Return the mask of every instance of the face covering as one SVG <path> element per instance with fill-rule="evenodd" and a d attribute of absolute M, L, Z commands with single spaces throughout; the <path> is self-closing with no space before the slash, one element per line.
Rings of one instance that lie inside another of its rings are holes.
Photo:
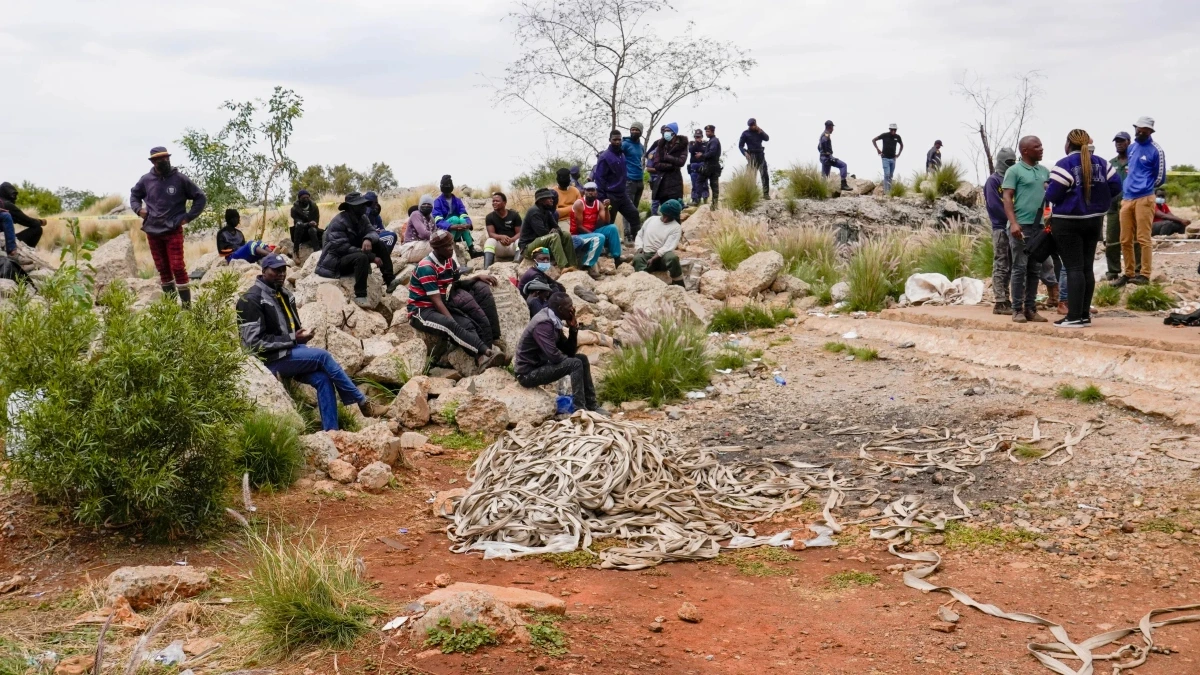
<path fill-rule="evenodd" d="M 432 209 L 432 205 L 425 204 L 419 207 L 419 212 L 427 218 L 431 215 Z"/>
<path fill-rule="evenodd" d="M 673 139 L 675 134 L 671 131 L 667 131 L 662 134 L 664 139 L 665 140 L 669 142 Z"/>
<path fill-rule="evenodd" d="M 454 186 L 451 181 L 443 181 L 440 185 L 441 192 L 445 195 L 449 195 L 453 192 Z"/>
<path fill-rule="evenodd" d="M 361 204 L 359 205 L 352 206 L 348 209 L 355 215 L 361 217 L 365 215 L 367 210 L 367 204 Z"/>
<path fill-rule="evenodd" d="M 562 189 L 566 189 L 570 184 L 570 173 L 566 170 L 559 170 L 556 174 L 556 179 L 558 186 Z"/>
<path fill-rule="evenodd" d="M 1155 204 L 1161 205 L 1165 204 L 1165 198 L 1161 197 L 1157 197 L 1155 200 Z"/>
<path fill-rule="evenodd" d="M 154 163 L 154 166 L 159 175 L 165 175 L 170 172 L 171 166 L 169 160 L 163 159 L 164 160 L 159 160 Z"/>
<path fill-rule="evenodd" d="M 552 266 L 552 262 L 537 262 L 536 266 L 538 270 L 544 273 L 549 271 Z"/>

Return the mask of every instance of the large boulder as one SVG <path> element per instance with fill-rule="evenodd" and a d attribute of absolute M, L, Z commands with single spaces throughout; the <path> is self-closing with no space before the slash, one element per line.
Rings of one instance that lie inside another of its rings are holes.
<path fill-rule="evenodd" d="M 631 312 L 639 310 L 655 315 L 663 305 L 669 306 L 682 316 L 694 318 L 705 325 L 711 317 L 710 313 L 699 300 L 696 294 L 689 293 L 682 287 L 675 285 L 662 285 L 638 296 L 630 307 Z"/>
<path fill-rule="evenodd" d="M 456 410 L 456 418 L 457 426 L 463 431 L 470 433 L 482 432 L 490 436 L 498 435 L 507 429 L 509 423 L 508 410 L 504 403 L 485 395 L 474 395 L 459 404 Z"/>
<path fill-rule="evenodd" d="M 785 294 L 790 298 L 799 298 L 807 296 L 810 292 L 810 286 L 807 282 L 785 273 L 778 275 L 773 283 L 770 290 L 777 294 Z"/>
<path fill-rule="evenodd" d="M 973 208 L 978 204 L 980 194 L 980 190 L 977 186 L 965 181 L 960 183 L 958 187 L 951 197 L 954 201 L 966 207 Z"/>
<path fill-rule="evenodd" d="M 94 269 L 95 285 L 98 294 L 114 280 L 137 276 L 137 264 L 131 237 L 127 231 L 99 246 L 92 254 L 91 263 Z"/>
<path fill-rule="evenodd" d="M 330 328 L 327 333 L 326 348 L 347 373 L 353 375 L 357 373 L 363 363 L 363 349 L 361 340 L 336 328 Z"/>
<path fill-rule="evenodd" d="M 429 630 L 441 628 L 443 620 L 448 621 L 450 630 L 457 629 L 467 622 L 488 626 L 501 642 L 507 644 L 518 643 L 525 644 L 529 642 L 530 636 L 521 612 L 499 601 L 492 595 L 484 591 L 476 590 L 456 593 L 428 610 L 412 627 L 412 640 L 416 643 L 424 642 Z"/>
<path fill-rule="evenodd" d="M 876 185 L 873 181 L 864 179 L 849 178 L 847 182 L 852 188 L 852 193 L 859 196 L 872 194 L 876 188 Z"/>
<path fill-rule="evenodd" d="M 224 262 L 223 258 L 216 252 L 211 252 L 205 254 L 192 263 L 190 274 L 191 278 L 203 278 L 208 271 L 219 262 Z"/>
<path fill-rule="evenodd" d="M 381 335 L 388 329 L 388 321 L 379 313 L 351 305 L 352 310 L 346 320 L 345 329 L 353 335 L 363 339 Z"/>
<path fill-rule="evenodd" d="M 436 589 L 416 601 L 428 608 L 442 604 L 460 593 L 474 591 L 482 591 L 490 594 L 499 601 L 513 609 L 535 611 L 544 613 L 562 615 L 566 615 L 566 603 L 563 599 L 541 592 L 530 589 L 479 584 L 464 582 L 455 582 L 447 587 Z M 456 495 L 453 490 L 439 493 L 437 497 L 452 498 L 461 498 L 462 494 L 461 489 Z"/>
<path fill-rule="evenodd" d="M 382 491 L 391 481 L 393 477 L 393 473 L 392 469 L 388 464 L 381 462 L 373 462 L 358 472 L 357 481 L 361 488 L 365 491 L 372 493 Z"/>
<path fill-rule="evenodd" d="M 502 279 L 492 290 L 500 323 L 500 333 L 505 345 L 505 354 L 511 358 L 515 356 L 517 346 L 525 327 L 530 320 L 528 307 L 515 286 L 506 280 Z"/>
<path fill-rule="evenodd" d="M 328 471 L 329 462 L 339 458 L 339 451 L 329 432 L 322 431 L 298 437 L 304 452 L 307 464 L 322 471 Z"/>
<path fill-rule="evenodd" d="M 354 277 L 350 276 L 333 279 L 321 277 L 314 273 L 296 280 L 295 295 L 298 306 L 302 306 L 316 299 L 317 289 L 323 285 L 330 284 L 340 289 L 344 298 L 348 300 L 353 299 Z M 367 288 L 367 300 L 368 308 L 374 308 L 379 305 L 384 294 L 385 289 L 381 274 L 373 267 L 368 279 Z"/>
<path fill-rule="evenodd" d="M 396 420 L 405 427 L 411 429 L 416 429 L 428 424 L 430 417 L 430 409 L 428 401 L 428 376 L 416 376 L 409 380 L 402 388 L 390 406 L 388 415 Z"/>
<path fill-rule="evenodd" d="M 619 307 L 624 311 L 630 311 L 637 300 L 648 294 L 657 297 L 659 292 L 668 285 L 650 273 L 644 272 L 635 272 L 629 275 L 609 278 L 596 285 L 595 292 L 607 296 L 608 300 Z"/>
<path fill-rule="evenodd" d="M 752 297 L 770 288 L 779 274 L 784 269 L 784 258 L 778 251 L 766 250 L 755 254 L 743 261 L 727 278 L 727 295 L 732 295 Z"/>
<path fill-rule="evenodd" d="M 264 366 L 259 359 L 249 355 L 244 358 L 241 367 L 241 375 L 240 384 L 247 399 L 257 406 L 278 414 L 298 418 L 293 402 L 280 380 Z"/>
<path fill-rule="evenodd" d="M 120 597 L 125 597 L 133 609 L 140 610 L 152 607 L 160 602 L 177 600 L 195 596 L 210 588 L 209 576 L 206 570 L 188 566 L 149 566 L 121 567 L 110 574 L 106 581 L 106 599 L 111 606 Z"/>
<path fill-rule="evenodd" d="M 386 384 L 403 384 L 413 377 L 424 374 L 428 356 L 425 342 L 417 337 L 392 347 L 384 354 L 373 357 L 357 375 Z"/>
<path fill-rule="evenodd" d="M 360 469 L 374 462 L 382 462 L 389 466 L 399 466 L 407 464 L 401 454 L 402 445 L 399 438 L 392 434 L 390 426 L 385 420 L 373 424 L 356 433 L 342 430 L 326 432 L 336 448 L 340 458 Z"/>
<path fill-rule="evenodd" d="M 456 388 L 468 389 L 478 395 L 482 395 L 503 403 L 508 411 L 509 423 L 518 424 L 525 422 L 538 424 L 554 415 L 556 411 L 555 396 L 540 388 L 523 388 L 511 373 L 501 368 L 492 368 L 479 375 L 463 380 Z"/>
<path fill-rule="evenodd" d="M 726 291 L 728 276 L 729 273 L 724 270 L 716 269 L 710 269 L 702 274 L 699 281 L 699 291 L 703 296 L 711 298 L 715 300 L 724 300 L 726 297 Z"/>

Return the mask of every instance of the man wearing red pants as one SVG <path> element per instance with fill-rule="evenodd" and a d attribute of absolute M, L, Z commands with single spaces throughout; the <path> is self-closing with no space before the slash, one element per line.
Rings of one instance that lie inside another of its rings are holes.
<path fill-rule="evenodd" d="M 191 299 L 188 274 L 184 259 L 184 226 L 202 213 L 207 201 L 205 193 L 189 179 L 170 165 L 170 155 L 164 146 L 151 148 L 149 160 L 154 168 L 142 177 L 131 190 L 129 207 L 143 219 L 142 229 L 146 234 L 151 252 L 164 294 L 177 295 L 185 307 L 190 306 Z M 190 199 L 191 210 L 185 208 Z"/>

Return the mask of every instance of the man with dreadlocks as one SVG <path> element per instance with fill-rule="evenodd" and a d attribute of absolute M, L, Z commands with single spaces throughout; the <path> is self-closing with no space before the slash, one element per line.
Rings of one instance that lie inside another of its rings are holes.
<path fill-rule="evenodd" d="M 1051 172 L 1045 198 L 1053 207 L 1051 233 L 1067 274 L 1067 316 L 1053 323 L 1060 328 L 1083 328 L 1091 325 L 1090 307 L 1095 285 L 1093 268 L 1096 246 L 1102 236 L 1104 217 L 1114 196 L 1122 191 L 1122 181 L 1116 170 L 1103 159 L 1092 154 L 1092 139 L 1084 129 L 1073 129 L 1067 136 L 1065 147 L 1066 157 L 1058 161 Z"/>

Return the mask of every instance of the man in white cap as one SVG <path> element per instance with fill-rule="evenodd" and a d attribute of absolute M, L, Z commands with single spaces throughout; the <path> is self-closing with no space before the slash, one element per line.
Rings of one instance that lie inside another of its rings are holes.
<path fill-rule="evenodd" d="M 1155 189 L 1166 182 L 1166 154 L 1159 145 L 1152 140 L 1155 124 L 1154 118 L 1142 116 L 1134 124 L 1134 140 L 1127 148 L 1128 172 L 1123 184 L 1123 199 L 1120 209 L 1120 237 L 1122 254 L 1123 274 L 1111 283 L 1118 287 L 1130 283 L 1143 286 L 1149 283 L 1152 272 L 1151 238 L 1155 201 Z M 1134 242 L 1140 246 L 1140 259 L 1135 270 Z"/>
<path fill-rule="evenodd" d="M 885 194 L 890 192 L 897 159 L 903 151 L 903 142 L 897 131 L 897 123 L 891 123 L 888 128 L 888 132 L 879 135 L 872 140 L 873 145 L 882 159 L 883 173 L 883 189 Z M 882 149 L 878 144 L 882 140 Z"/>

